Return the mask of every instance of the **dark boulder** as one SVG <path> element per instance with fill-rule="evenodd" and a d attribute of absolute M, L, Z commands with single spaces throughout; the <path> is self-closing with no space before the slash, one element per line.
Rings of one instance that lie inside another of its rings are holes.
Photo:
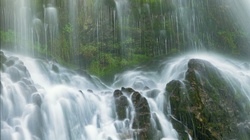
<path fill-rule="evenodd" d="M 115 107 L 118 121 L 119 120 L 123 120 L 127 118 L 127 111 L 129 108 L 129 103 L 127 97 L 123 95 L 121 91 L 119 90 L 115 90 L 113 96 L 115 99 Z"/>
<path fill-rule="evenodd" d="M 184 131 L 189 132 L 193 139 L 211 140 L 228 139 L 238 139 L 242 140 L 250 138 L 247 127 L 238 126 L 243 122 L 249 122 L 250 111 L 250 107 L 249 102 L 243 95 L 239 93 L 235 93 L 235 87 L 232 87 L 222 75 L 219 70 L 210 63 L 206 61 L 198 59 L 191 59 L 188 64 L 188 71 L 187 69 L 185 80 L 182 81 L 174 80 L 167 84 L 166 89 L 166 99 L 169 99 L 171 104 L 171 111 L 174 118 L 173 125 L 177 131 L 180 135 L 181 139 L 185 139 Z"/>
<path fill-rule="evenodd" d="M 51 66 L 53 71 L 56 73 L 59 73 L 59 69 L 58 66 L 54 65 L 56 64 L 51 64 L 53 65 Z"/>
<path fill-rule="evenodd" d="M 134 120 L 132 126 L 132 128 L 137 129 L 141 129 L 146 128 L 150 126 L 150 119 L 151 117 L 149 105 L 145 97 L 144 97 L 138 92 L 134 92 L 131 97 L 132 102 L 135 110 L 135 115 Z"/>
<path fill-rule="evenodd" d="M 134 92 L 131 96 L 132 103 L 134 107 L 135 111 L 135 115 L 133 119 L 132 128 L 141 131 L 134 133 L 134 137 L 135 137 L 138 139 L 149 140 L 154 139 L 155 136 L 154 133 L 156 130 L 152 127 L 151 122 L 151 114 L 148 102 L 145 97 L 144 97 L 138 92 Z"/>
<path fill-rule="evenodd" d="M 122 91 L 118 90 L 115 90 L 113 94 L 114 97 L 117 98 L 121 96 L 122 95 L 123 95 Z"/>

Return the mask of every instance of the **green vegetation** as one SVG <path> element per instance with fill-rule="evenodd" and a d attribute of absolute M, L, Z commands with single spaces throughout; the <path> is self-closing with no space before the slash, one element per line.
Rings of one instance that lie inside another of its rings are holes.
<path fill-rule="evenodd" d="M 56 0 L 54 5 L 57 9 L 59 25 L 58 34 L 52 38 L 48 28 L 46 33 L 40 25 L 34 25 L 35 29 L 33 39 L 28 41 L 30 45 L 29 48 L 37 53 L 50 58 L 56 59 L 58 62 L 75 67 L 86 69 L 93 74 L 103 77 L 119 71 L 125 68 L 148 60 L 163 55 L 181 53 L 190 50 L 196 49 L 200 50 L 205 49 L 229 54 L 235 56 L 248 56 L 250 42 L 249 33 L 243 31 L 239 24 L 231 16 L 231 12 L 234 7 L 226 4 L 221 0 L 211 0 L 207 1 L 203 0 L 189 0 L 180 6 L 176 1 L 168 0 L 129 0 L 129 3 L 125 5 L 124 11 L 118 11 L 122 9 L 117 9 L 116 2 L 112 0 L 98 1 L 93 0 L 81 1 L 77 1 L 77 7 L 73 7 L 78 10 L 70 12 L 69 5 L 66 1 Z M 15 31 L 12 27 L 5 27 L 1 26 L 0 33 L 1 46 L 15 46 L 17 39 Z M 35 0 L 31 5 L 36 17 L 43 21 L 44 17 L 43 5 L 48 2 L 40 0 Z"/>
<path fill-rule="evenodd" d="M 13 45 L 15 41 L 15 32 L 12 30 L 9 30 L 5 31 L 0 31 L 0 42 L 4 44 L 10 45 L 11 43 Z"/>

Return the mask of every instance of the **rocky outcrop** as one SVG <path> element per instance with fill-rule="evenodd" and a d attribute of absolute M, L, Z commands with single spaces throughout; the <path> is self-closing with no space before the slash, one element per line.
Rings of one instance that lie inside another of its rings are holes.
<path fill-rule="evenodd" d="M 118 89 L 113 92 L 113 95 L 115 103 L 115 109 L 117 117 L 116 116 L 117 120 L 124 121 L 127 130 L 130 125 L 132 128 L 132 134 L 130 137 L 134 139 L 147 140 L 158 140 L 162 138 L 163 137 L 161 125 L 158 117 L 156 113 L 151 113 L 150 109 L 149 104 L 146 98 L 140 93 L 131 88 L 126 88 L 122 87 L 120 91 Z M 119 129 L 119 125 L 115 125 L 116 128 L 118 133 L 124 133 Z M 132 115 L 131 112 L 132 107 L 134 109 L 134 113 Z M 125 135 L 126 134 L 121 134 L 121 136 Z M 120 138 L 123 139 L 123 137 Z"/>
<path fill-rule="evenodd" d="M 145 97 L 144 97 L 138 92 L 134 92 L 131 97 L 133 105 L 135 110 L 135 114 L 132 126 L 133 129 L 148 129 L 146 128 L 150 127 L 150 119 L 151 117 L 149 105 Z"/>
<path fill-rule="evenodd" d="M 148 102 L 145 97 L 144 97 L 138 92 L 134 92 L 131 96 L 132 103 L 134 107 L 135 111 L 135 115 L 134 116 L 132 125 L 132 129 L 134 129 L 138 130 L 138 131 L 134 133 L 134 139 L 137 139 L 150 140 L 154 139 L 154 131 L 151 124 L 151 115 L 149 106 Z"/>
<path fill-rule="evenodd" d="M 188 63 L 188 70 L 186 71 L 186 75 L 185 80 L 181 81 L 177 80 L 174 80 L 167 84 L 166 89 L 167 93 L 166 96 L 166 100 L 170 99 L 173 122 L 173 125 L 179 134 L 180 139 L 186 139 L 187 135 L 183 132 L 187 132 L 196 140 L 211 140 L 230 139 L 234 139 L 245 140 L 250 138 L 248 125 L 250 121 L 250 105 L 248 100 L 242 94 L 238 93 L 236 87 L 232 87 L 222 75 L 219 70 L 210 63 L 206 61 L 198 59 L 191 59 Z"/>
<path fill-rule="evenodd" d="M 7 75 L 13 83 L 15 83 L 19 88 L 19 89 L 23 91 L 23 95 L 28 98 L 30 95 L 37 92 L 37 90 L 32 80 L 29 72 L 24 64 L 18 57 L 12 56 L 7 56 L 1 51 L 0 50 L 0 55 L 1 61 L 0 66 L 1 64 L 1 70 L 3 73 L 3 75 Z M 1 91 L 2 89 L 2 82 L 1 84 Z M 37 102 L 38 103 L 38 105 L 42 104 Z"/>
<path fill-rule="evenodd" d="M 119 120 L 124 120 L 127 116 L 127 111 L 129 108 L 129 104 L 126 96 L 124 96 L 122 92 L 119 90 L 115 90 L 113 94 L 113 96 L 115 100 L 115 107 L 118 121 Z"/>

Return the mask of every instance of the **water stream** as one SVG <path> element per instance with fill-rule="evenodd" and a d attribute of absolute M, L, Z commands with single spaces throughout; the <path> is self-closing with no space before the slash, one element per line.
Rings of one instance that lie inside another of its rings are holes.
<path fill-rule="evenodd" d="M 69 70 L 52 61 L 47 61 L 11 54 L 6 52 L 8 58 L 4 66 L 4 72 L 1 72 L 1 82 L 2 86 L 1 99 L 1 139 L 6 140 L 51 140 L 55 139 L 68 140 L 77 140 L 81 139 L 92 140 L 104 140 L 137 139 L 136 134 L 138 130 L 132 128 L 135 111 L 131 100 L 132 96 L 125 96 L 129 102 L 126 118 L 122 120 L 117 119 L 117 113 L 115 109 L 115 103 L 113 92 L 117 89 L 121 89 L 121 87 L 130 87 L 140 92 L 142 96 L 146 98 L 150 109 L 151 123 L 155 130 L 158 127 L 162 128 L 157 131 L 160 140 L 171 140 L 178 139 L 178 135 L 167 116 L 163 113 L 164 92 L 166 83 L 174 79 L 183 79 L 187 68 L 188 59 L 195 58 L 203 59 L 208 61 L 218 68 L 232 85 L 232 87 L 240 87 L 242 93 L 250 100 L 250 71 L 249 64 L 210 54 L 201 54 L 183 55 L 180 57 L 164 60 L 160 65 L 160 69 L 156 71 L 150 69 L 146 70 L 142 67 L 116 75 L 113 84 L 109 86 L 104 84 L 96 77 L 83 72 L 81 75 L 71 70 Z"/>

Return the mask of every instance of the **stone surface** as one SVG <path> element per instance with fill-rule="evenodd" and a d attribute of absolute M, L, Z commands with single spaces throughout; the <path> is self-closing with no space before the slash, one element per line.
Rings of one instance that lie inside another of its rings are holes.
<path fill-rule="evenodd" d="M 193 139 L 211 140 L 230 139 L 235 139 L 244 140 L 250 138 L 247 125 L 239 126 L 244 122 L 249 122 L 250 111 L 250 107 L 249 102 L 243 95 L 239 93 L 235 93 L 235 88 L 230 86 L 230 85 L 222 75 L 219 70 L 210 63 L 206 61 L 197 59 L 191 59 L 188 64 L 188 70 L 186 71 L 186 75 L 185 80 L 181 81 L 177 80 L 174 80 L 168 83 L 166 87 L 166 100 L 170 99 L 171 107 L 171 111 L 173 116 L 176 120 L 172 121 L 175 128 L 179 134 L 181 139 L 185 139 L 184 131 L 189 132 Z"/>
<path fill-rule="evenodd" d="M 119 90 L 115 90 L 113 95 L 115 102 L 115 107 L 118 121 L 119 120 L 123 120 L 127 118 L 128 117 L 127 114 L 127 110 L 129 109 L 129 105 L 127 97 L 123 95 L 123 93 Z"/>

